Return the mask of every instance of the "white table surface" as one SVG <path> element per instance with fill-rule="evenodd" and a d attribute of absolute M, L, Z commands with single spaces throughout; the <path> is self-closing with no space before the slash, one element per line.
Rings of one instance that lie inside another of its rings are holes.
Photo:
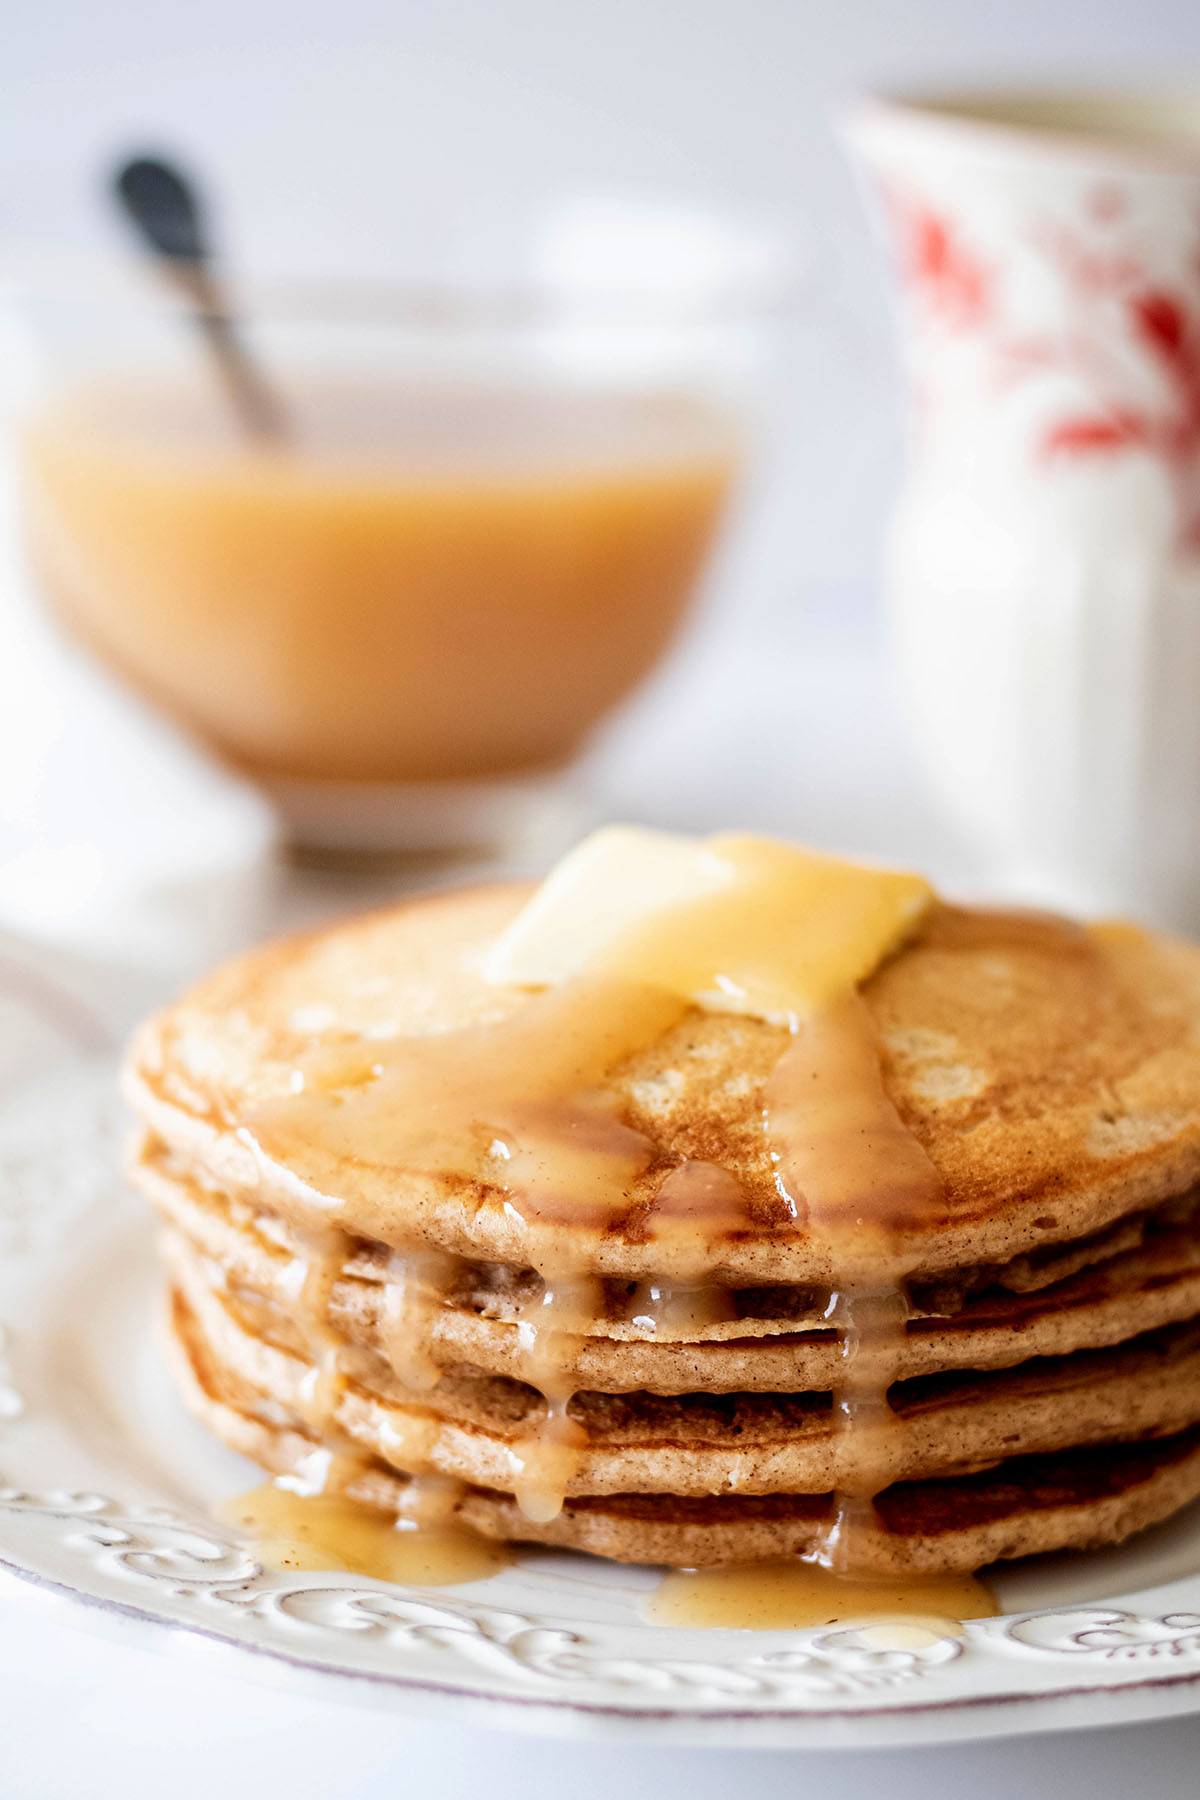
<path fill-rule="evenodd" d="M 0 1597 L 0 1800 L 65 1800 L 94 1795 L 219 1800 L 345 1800 L 390 1795 L 487 1796 L 489 1800 L 608 1800 L 732 1794 L 920 1797 L 962 1791 L 977 1800 L 1013 1795 L 1088 1800 L 1137 1793 L 1168 1800 L 1200 1791 L 1200 1719 L 923 1750 L 819 1753 L 689 1751 L 636 1745 L 556 1743 L 298 1698 L 205 1667 L 204 1646 L 180 1641 L 170 1654 L 117 1644 L 80 1627 L 83 1614 L 60 1600 L 22 1593 Z M 832 597 L 821 607 L 782 615 L 731 637 L 728 626 L 703 633 L 603 747 L 590 771 L 598 811 L 701 829 L 736 823 L 927 866 L 950 887 L 975 887 L 980 876 L 925 803 L 899 734 L 862 611 Z M 263 924 L 290 925 L 375 899 L 397 886 L 393 875 L 366 882 L 296 871 L 282 878 Z"/>
<path fill-rule="evenodd" d="M 492 1800 L 707 1800 L 711 1796 L 752 1796 L 757 1800 L 836 1795 L 837 1800 L 930 1800 L 953 1793 L 983 1800 L 1101 1800 L 1133 1794 L 1156 1800 L 1193 1800 L 1200 1785 L 1200 1719 L 928 1749 L 828 1753 L 688 1750 L 634 1745 L 554 1742 L 293 1698 L 245 1680 L 213 1676 L 192 1655 L 166 1656 L 115 1646 L 48 1616 L 0 1605 L 0 1792 L 6 1800 L 70 1800 L 104 1794 L 128 1800 L 279 1800 L 380 1800 L 400 1796 Z"/>

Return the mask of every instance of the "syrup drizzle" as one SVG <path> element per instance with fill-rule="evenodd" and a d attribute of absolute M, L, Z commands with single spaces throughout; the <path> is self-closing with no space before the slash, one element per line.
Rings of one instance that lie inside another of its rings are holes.
<path fill-rule="evenodd" d="M 877 1529 L 873 1499 L 896 1476 L 901 1428 L 888 1403 L 888 1391 L 899 1373 L 909 1312 L 905 1286 L 915 1267 L 914 1234 L 944 1216 L 944 1183 L 916 1138 L 907 1130 L 884 1088 L 878 1037 L 865 1003 L 856 992 L 839 999 L 799 1025 L 766 1087 L 765 1117 L 780 1182 L 800 1221 L 826 1245 L 839 1282 L 826 1315 L 841 1333 L 844 1374 L 833 1390 L 834 1423 L 843 1433 L 843 1487 L 835 1494 L 832 1518 L 819 1547 L 819 1558 L 844 1573 L 871 1567 L 869 1539 Z"/>
<path fill-rule="evenodd" d="M 600 1280 L 564 1259 L 557 1270 L 543 1268 L 543 1293 L 522 1311 L 518 1328 L 524 1358 L 523 1377 L 540 1390 L 547 1404 L 543 1420 L 515 1449 L 515 1495 L 523 1513 L 535 1523 L 556 1518 L 580 1472 L 588 1445 L 586 1432 L 569 1412 L 576 1354 L 604 1301 Z M 746 1224 L 744 1195 L 739 1183 L 728 1172 L 710 1163 L 686 1161 L 668 1175 L 655 1197 L 646 1224 L 651 1242 L 671 1243 L 676 1252 L 673 1278 L 639 1285 L 632 1302 L 642 1317 L 677 1336 L 733 1316 L 729 1290 L 709 1278 L 708 1266 L 714 1234 Z M 649 1140 L 641 1138 L 637 1159 L 643 1167 L 653 1153 Z M 609 1193 L 610 1217 L 626 1197 Z M 567 1197 L 553 1186 L 555 1208 Z M 523 1190 L 520 1202 L 530 1207 L 530 1189 Z M 534 1190 L 533 1205 L 538 1206 L 540 1190 Z M 627 1139 L 639 1136 L 621 1127 Z"/>
<path fill-rule="evenodd" d="M 436 1414 L 392 1413 L 385 1427 L 382 1447 L 389 1461 L 408 1474 L 396 1518 L 362 1502 L 349 1491 L 373 1472 L 371 1458 L 341 1432 L 335 1419 L 346 1379 L 339 1360 L 339 1339 L 329 1320 L 330 1295 L 354 1243 L 343 1231 L 333 1228 L 307 1234 L 307 1253 L 296 1259 L 290 1283 L 293 1311 L 305 1334 L 312 1364 L 301 1384 L 295 1408 L 318 1441 L 291 1474 L 219 1506 L 218 1516 L 254 1536 L 257 1558 L 267 1567 L 304 1570 L 338 1568 L 379 1579 L 418 1585 L 454 1585 L 486 1579 L 512 1560 L 507 1547 L 486 1539 L 456 1519 L 467 1489 L 461 1480 L 433 1471 L 428 1464 L 439 1432 Z M 383 1334 L 402 1380 L 419 1389 L 433 1385 L 441 1374 L 423 1346 L 423 1329 L 437 1300 L 437 1282 L 452 1282 L 458 1259 L 440 1252 L 420 1251 L 391 1259 L 383 1307 Z M 396 1287 L 412 1302 L 406 1311 L 390 1299 Z"/>
<path fill-rule="evenodd" d="M 303 1380 L 295 1407 L 314 1435 L 326 1436 L 332 1433 L 345 1381 L 340 1362 L 341 1340 L 330 1320 L 331 1296 L 353 1242 L 339 1227 L 304 1232 L 305 1249 L 284 1275 L 284 1293 L 305 1336 L 311 1364 Z"/>
<path fill-rule="evenodd" d="M 655 1196 L 645 1224 L 650 1241 L 668 1248 L 671 1276 L 637 1284 L 630 1308 L 639 1325 L 661 1337 L 686 1341 L 697 1331 L 737 1317 L 730 1287 L 714 1278 L 712 1263 L 716 1243 L 749 1225 L 746 1196 L 740 1183 L 728 1170 L 706 1161 L 688 1159 L 668 1174 Z"/>
<path fill-rule="evenodd" d="M 404 1387 L 419 1392 L 429 1391 L 441 1380 L 442 1371 L 432 1353 L 430 1339 L 433 1323 L 455 1281 L 460 1265 L 458 1257 L 433 1247 L 423 1246 L 393 1251 L 389 1257 L 379 1322 L 379 1340 L 394 1372 Z"/>
<path fill-rule="evenodd" d="M 505 1193 L 526 1221 L 552 1225 L 607 1224 L 615 1201 L 645 1167 L 650 1148 L 645 1138 L 625 1127 L 599 1085 L 613 1066 L 663 1035 L 686 1012 L 686 1000 L 644 984 L 582 977 L 532 997 L 498 1021 L 440 1034 L 319 1048 L 299 1063 L 295 1091 L 260 1105 L 248 1122 L 255 1140 L 268 1157 L 281 1162 L 316 1141 L 327 1154 L 392 1171 L 438 1174 L 451 1170 L 476 1177 Z"/>
<path fill-rule="evenodd" d="M 576 1386 L 570 1373 L 576 1348 L 596 1314 L 600 1298 L 600 1283 L 591 1275 L 566 1272 L 559 1276 L 543 1271 L 543 1293 L 522 1310 L 518 1325 L 519 1339 L 525 1356 L 523 1375 L 545 1398 L 545 1414 L 532 1433 L 525 1435 L 514 1448 L 514 1494 L 523 1513 L 533 1522 L 549 1522 L 561 1511 L 568 1492 L 579 1472 L 588 1443 L 586 1432 L 568 1410 Z"/>
<path fill-rule="evenodd" d="M 940 1216 L 944 1198 L 940 1177 L 886 1095 L 874 1022 L 853 985 L 871 972 L 914 911 L 913 881 L 904 892 L 868 891 L 872 877 L 831 864 L 834 876 L 793 881 L 775 848 L 732 837 L 713 843 L 740 868 L 733 889 L 653 915 L 587 973 L 533 996 L 500 1021 L 442 1035 L 319 1049 L 301 1065 L 297 1092 L 261 1107 L 249 1125 L 266 1155 L 286 1163 L 292 1148 L 316 1140 L 331 1154 L 408 1171 L 470 1173 L 504 1195 L 506 1208 L 529 1228 L 544 1289 L 518 1320 L 524 1375 L 545 1397 L 541 1421 L 513 1446 L 513 1486 L 527 1517 L 553 1519 L 578 1478 L 588 1440 L 570 1411 L 576 1346 L 596 1316 L 601 1292 L 582 1249 L 574 1262 L 553 1227 L 605 1227 L 628 1214 L 632 1189 L 654 1158 L 652 1142 L 623 1123 L 601 1084 L 614 1067 L 670 1030 L 696 994 L 724 994 L 731 1010 L 764 1010 L 772 992 L 784 992 L 790 1037 L 764 1093 L 764 1121 L 782 1197 L 796 1225 L 822 1243 L 838 1283 L 827 1314 L 842 1336 L 845 1371 L 833 1394 L 835 1422 L 845 1432 L 842 1487 L 814 1556 L 798 1566 L 831 1578 L 858 1580 L 871 1566 L 879 1527 L 872 1501 L 896 1474 L 899 1428 L 886 1398 L 902 1357 L 914 1236 Z M 730 1316 L 730 1295 L 715 1275 L 722 1239 L 748 1226 L 746 1198 L 731 1173 L 691 1160 L 666 1177 L 644 1221 L 648 1239 L 663 1246 L 671 1278 L 641 1284 L 633 1298 L 634 1315 L 657 1332 L 680 1336 Z M 427 1391 L 441 1374 L 429 1352 L 429 1321 L 453 1273 L 453 1258 L 411 1249 L 397 1255 L 388 1274 L 380 1335 L 405 1385 Z M 328 1429 L 338 1378 L 336 1344 L 313 1332 L 315 1376 L 305 1415 L 314 1431 Z M 309 1320 L 327 1300 L 331 1248 L 315 1256 L 298 1301 Z M 400 1467 L 425 1461 L 416 1441 L 387 1448 Z"/>
<path fill-rule="evenodd" d="M 254 1137 L 266 1154 L 284 1162 L 296 1143 L 317 1136 L 324 1147 L 343 1155 L 411 1170 L 466 1169 L 504 1194 L 509 1208 L 527 1224 L 553 1228 L 576 1223 L 607 1224 L 653 1156 L 651 1141 L 625 1125 L 598 1084 L 616 1061 L 660 1037 L 685 1012 L 684 1000 L 643 984 L 582 979 L 536 997 L 497 1023 L 428 1038 L 331 1046 L 312 1053 L 300 1066 L 297 1091 L 260 1109 L 253 1122 Z M 599 1284 L 562 1254 L 563 1237 L 544 1232 L 553 1250 L 534 1261 L 546 1290 L 518 1322 L 530 1379 L 545 1397 L 545 1417 L 513 1446 L 514 1487 L 527 1516 L 545 1521 L 558 1514 L 587 1446 L 583 1429 L 570 1414 L 572 1349 L 594 1318 Z M 454 1272 L 454 1259 L 432 1252 L 404 1251 L 393 1261 L 385 1289 L 380 1338 L 405 1385 L 427 1392 L 441 1375 L 429 1350 L 428 1324 Z M 315 1244 L 297 1304 L 309 1326 L 317 1373 L 305 1421 L 318 1432 L 331 1420 L 336 1398 L 336 1342 L 315 1319 L 326 1298 L 338 1249 L 332 1238 Z M 389 1459 L 408 1467 L 404 1446 L 389 1446 Z"/>

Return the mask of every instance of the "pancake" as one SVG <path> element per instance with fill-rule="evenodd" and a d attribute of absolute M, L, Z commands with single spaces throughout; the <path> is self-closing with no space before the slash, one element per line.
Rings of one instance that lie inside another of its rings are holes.
<path fill-rule="evenodd" d="M 918 1276 L 1015 1257 L 1094 1232 L 1132 1212 L 1180 1194 L 1200 1180 L 1200 949 L 1132 931 L 1113 931 L 1104 941 L 1062 920 L 934 906 L 918 938 L 865 982 L 862 993 L 881 1037 L 888 1095 L 943 1179 L 946 1204 L 935 1225 L 905 1242 Z M 138 1033 L 127 1066 L 126 1089 L 135 1110 L 184 1166 L 202 1170 L 216 1186 L 308 1227 L 324 1225 L 327 1211 L 313 1196 L 336 1194 L 356 1233 L 387 1245 L 426 1240 L 457 1254 L 519 1268 L 543 1266 L 558 1250 L 556 1228 L 519 1218 L 497 1190 L 459 1170 L 431 1174 L 297 1142 L 284 1168 L 257 1155 L 238 1127 L 258 1106 L 289 1094 L 296 1064 L 320 1042 L 386 1041 L 498 1022 L 530 1004 L 528 992 L 492 987 L 478 973 L 487 947 L 527 900 L 529 888 L 503 886 L 443 895 L 254 953 L 219 971 Z M 716 1276 L 724 1282 L 837 1284 L 827 1246 L 785 1214 L 761 1126 L 762 1091 L 788 1040 L 784 1030 L 756 1019 L 695 1011 L 609 1075 L 604 1091 L 657 1150 L 654 1164 L 632 1187 L 625 1221 L 597 1230 L 581 1221 L 572 1231 L 576 1260 L 598 1274 L 637 1280 L 669 1273 L 672 1250 L 650 1237 L 646 1220 L 662 1179 L 686 1157 L 718 1164 L 735 1175 L 748 1197 L 748 1226 L 724 1244 Z"/>
<path fill-rule="evenodd" d="M 1177 1432 L 1200 1416 L 1200 1325 L 1193 1321 L 1106 1350 L 1030 1360 L 1013 1371 L 920 1377 L 892 1388 L 891 1404 L 901 1424 L 895 1471 L 900 1478 L 984 1466 L 1010 1455 Z M 630 1491 L 684 1495 L 832 1490 L 844 1484 L 849 1435 L 837 1428 L 827 1392 L 607 1396 L 581 1389 L 570 1408 L 585 1437 L 566 1493 L 599 1494 Z M 532 1386 L 495 1377 L 445 1377 L 425 1392 L 406 1391 L 378 1356 L 346 1354 L 341 1363 L 347 1378 L 331 1421 L 338 1434 L 386 1462 L 394 1451 L 403 1469 L 416 1444 L 424 1467 L 478 1485 L 503 1487 L 511 1479 L 514 1451 L 544 1413 L 545 1402 Z M 177 1308 L 205 1338 L 214 1368 L 298 1429 L 303 1425 L 303 1397 L 314 1371 L 284 1313 L 251 1319 L 205 1280 L 203 1269 L 177 1241 L 168 1254 Z"/>
<path fill-rule="evenodd" d="M 784 1023 L 680 1001 L 635 1043 L 584 1069 L 566 1169 L 578 1171 L 550 1209 L 522 1206 L 486 1116 L 449 1136 L 435 1081 L 399 1152 L 370 1101 L 395 1059 L 426 1053 L 453 1084 L 455 1054 L 503 1056 L 541 1005 L 537 993 L 485 980 L 484 960 L 531 890 L 500 885 L 432 898 L 260 950 L 215 973 L 139 1031 L 126 1064 L 125 1088 L 143 1128 L 132 1176 L 164 1220 L 172 1361 L 187 1401 L 217 1434 L 270 1470 L 400 1512 L 428 1480 L 454 1479 L 458 1517 L 486 1535 L 574 1547 L 623 1560 L 699 1566 L 820 1549 L 849 1493 L 875 1497 L 854 1554 L 865 1570 L 959 1571 L 996 1558 L 1118 1541 L 1200 1492 L 1200 950 L 1124 927 L 1088 931 L 1065 920 L 932 904 L 861 982 L 850 1023 L 876 1045 L 881 1097 L 936 1202 L 899 1213 L 889 1235 L 885 1327 L 855 1319 L 854 1231 L 832 1236 L 783 1178 L 770 1123 L 778 1071 L 797 1033 Z M 860 1387 L 887 1437 L 845 1429 L 855 1343 L 867 1342 L 874 1389 Z M 586 1186 L 632 1142 L 644 1147 L 597 1213 Z M 677 1207 L 683 1173 L 718 1207 L 700 1238 Z M 565 988 L 554 1029 L 588 1002 Z M 864 1443 L 882 1477 L 864 1486 Z"/>
<path fill-rule="evenodd" d="M 915 1304 L 898 1377 L 958 1368 L 985 1370 L 1045 1356 L 1114 1344 L 1137 1333 L 1189 1319 L 1200 1311 L 1200 1223 L 1191 1198 L 1123 1221 L 1121 1228 L 1030 1270 L 1026 1257 L 1004 1266 L 962 1272 L 926 1295 L 929 1311 Z M 837 1333 L 823 1325 L 827 1296 L 815 1299 L 809 1290 L 749 1289 L 731 1291 L 738 1316 L 670 1342 L 637 1323 L 637 1293 L 626 1284 L 611 1296 L 612 1316 L 599 1317 L 565 1349 L 565 1367 L 581 1388 L 668 1393 L 828 1388 L 843 1356 Z M 234 1286 L 286 1306 L 296 1259 L 305 1254 L 301 1237 L 273 1217 L 236 1208 L 223 1197 L 169 1172 L 151 1149 L 138 1158 L 137 1180 L 164 1219 Z M 423 1348 L 447 1370 L 519 1377 L 524 1363 L 518 1315 L 543 1284 L 533 1271 L 508 1271 L 501 1265 L 463 1264 L 460 1284 L 428 1318 Z M 347 1340 L 379 1351 L 386 1263 L 377 1248 L 359 1241 L 344 1260 L 329 1296 L 329 1321 Z M 952 1313 L 934 1311 L 937 1300 Z M 1052 1282 L 1061 1268 L 1072 1272 Z"/>
<path fill-rule="evenodd" d="M 1190 1321 L 1104 1350 L 1032 1359 L 1010 1371 L 917 1377 L 892 1388 L 891 1406 L 901 1423 L 895 1473 L 902 1478 L 988 1465 L 1008 1456 L 1173 1433 L 1200 1417 L 1200 1324 Z M 828 1393 L 735 1393 L 731 1395 L 609 1395 L 581 1389 L 569 1405 L 585 1439 L 566 1489 L 569 1494 L 715 1494 L 829 1490 L 842 1486 L 849 1443 L 830 1410 Z M 393 1450 L 402 1470 L 417 1443 L 424 1467 L 479 1485 L 503 1488 L 513 1471 L 513 1454 L 546 1410 L 541 1394 L 529 1385 L 492 1377 L 445 1377 L 428 1391 L 407 1391 L 377 1355 L 347 1352 L 341 1360 L 346 1382 L 331 1421 L 340 1435 L 388 1463 Z M 168 1250 L 176 1303 L 206 1339 L 213 1365 L 298 1430 L 314 1369 L 285 1313 L 251 1316 L 210 1285 L 188 1250 L 178 1242 Z"/>
<path fill-rule="evenodd" d="M 879 1496 L 880 1528 L 873 1536 L 869 1566 L 880 1573 L 971 1571 L 998 1560 L 1067 1549 L 1089 1549 L 1119 1542 L 1200 1496 L 1200 1426 L 1174 1436 L 1135 1445 L 1120 1444 L 1006 1461 L 992 1470 L 951 1480 L 902 1483 Z M 487 1537 L 580 1550 L 620 1562 L 702 1567 L 810 1553 L 829 1508 L 829 1495 L 714 1496 L 689 1500 L 667 1495 L 624 1494 L 571 1498 L 551 1521 L 533 1522 L 502 1492 L 469 1486 L 457 1506 L 461 1521 Z M 191 1329 L 186 1312 L 173 1306 L 169 1350 L 177 1380 L 193 1412 L 226 1444 L 276 1475 L 304 1478 L 314 1455 L 314 1440 L 291 1427 L 255 1415 L 256 1396 L 216 1370 L 204 1337 Z M 386 1512 L 403 1512 L 408 1478 L 382 1462 L 360 1466 L 348 1481 L 334 1464 L 325 1491 L 348 1494 Z"/>

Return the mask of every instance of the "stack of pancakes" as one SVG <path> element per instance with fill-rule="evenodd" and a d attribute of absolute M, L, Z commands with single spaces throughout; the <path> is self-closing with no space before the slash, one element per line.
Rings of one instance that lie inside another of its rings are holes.
<path fill-rule="evenodd" d="M 571 1546 L 617 1559 L 694 1566 L 805 1552 L 818 1540 L 848 1454 L 830 1402 L 842 1349 L 826 1315 L 839 1270 L 783 1205 L 762 1126 L 762 1091 L 788 1040 L 784 1029 L 753 1018 L 693 1011 L 607 1075 L 605 1092 L 623 1120 L 654 1143 L 654 1158 L 609 1222 L 526 1222 L 498 1187 L 461 1168 L 414 1170 L 294 1141 L 285 1162 L 263 1153 L 252 1128 L 264 1105 L 295 1090 L 297 1067 L 316 1049 L 466 1029 L 529 1004 L 528 994 L 487 985 L 479 971 L 486 950 L 528 897 L 524 887 L 502 886 L 437 897 L 257 952 L 217 973 L 140 1030 L 127 1065 L 127 1090 L 144 1126 L 134 1176 L 164 1220 L 173 1356 L 188 1402 L 222 1439 L 277 1475 L 322 1471 L 326 1486 L 399 1513 L 416 1476 L 455 1477 L 460 1519 L 489 1536 Z M 1117 1541 L 1200 1493 L 1200 950 L 1121 927 L 1093 933 L 1053 919 L 965 910 L 934 903 L 915 935 L 862 988 L 882 1045 L 887 1093 L 945 1181 L 945 1217 L 909 1247 L 911 1320 L 891 1404 L 898 1420 L 896 1478 L 880 1497 L 872 1560 L 880 1570 L 964 1571 L 1001 1557 Z M 548 1409 L 527 1326 L 563 1256 L 590 1276 L 591 1309 L 556 1348 L 579 1439 L 561 1512 L 535 1522 L 516 1504 L 522 1453 Z M 704 1281 L 720 1302 L 692 1323 L 655 1302 L 672 1279 L 675 1242 L 654 1231 L 654 1194 L 689 1159 L 730 1170 L 745 1196 L 745 1219 L 712 1245 Z M 389 1314 L 399 1258 L 409 1275 L 403 1339 Z"/>

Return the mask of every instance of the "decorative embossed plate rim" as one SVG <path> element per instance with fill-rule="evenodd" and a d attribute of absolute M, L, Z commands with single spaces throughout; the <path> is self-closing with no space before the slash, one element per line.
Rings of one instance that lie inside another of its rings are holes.
<path fill-rule="evenodd" d="M 206 1509 L 255 1477 L 183 1415 L 156 1354 L 153 1325 L 156 1286 L 150 1228 L 119 1179 L 120 1113 L 112 1094 L 112 1058 L 95 1054 L 105 1016 L 120 1018 L 119 988 L 70 964 L 66 973 L 0 956 L 0 1569 L 7 1591 L 73 1602 L 72 1617 L 162 1648 L 204 1650 L 264 1679 L 370 1705 L 456 1713 L 536 1731 L 762 1745 L 908 1743 L 1097 1724 L 1200 1709 L 1200 1507 L 1115 1553 L 1046 1560 L 1001 1577 L 1006 1617 L 970 1625 L 966 1639 L 884 1651 L 854 1628 L 795 1634 L 669 1631 L 642 1623 L 636 1607 L 654 1575 L 536 1551 L 491 1582 L 453 1590 L 401 1589 L 342 1576 L 267 1572 Z"/>

